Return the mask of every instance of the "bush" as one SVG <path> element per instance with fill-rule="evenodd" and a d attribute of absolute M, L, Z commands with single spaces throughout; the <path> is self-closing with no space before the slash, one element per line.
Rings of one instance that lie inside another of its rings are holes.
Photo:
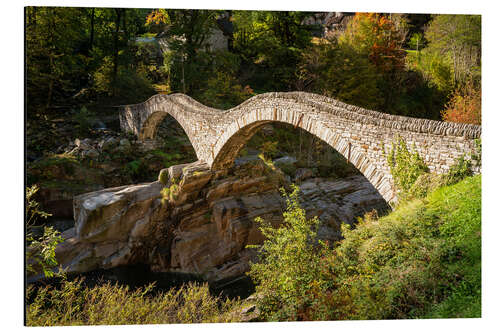
<path fill-rule="evenodd" d="M 92 115 L 92 113 L 84 106 L 82 106 L 79 111 L 77 111 L 73 117 L 74 121 L 76 121 L 78 125 L 78 135 L 81 136 L 86 136 L 88 135 L 91 128 L 91 124 L 90 120 L 89 120 Z"/>
<path fill-rule="evenodd" d="M 261 229 L 267 239 L 261 249 L 261 263 L 251 265 L 250 275 L 259 284 L 255 290 L 263 296 L 257 303 L 265 320 L 322 320 L 481 317 L 481 176 L 468 177 L 454 185 L 442 187 L 428 194 L 425 198 L 404 202 L 388 215 L 378 219 L 372 214 L 367 214 L 352 231 L 346 224 L 342 226 L 343 238 L 332 251 L 314 241 L 316 235 L 317 219 L 307 221 L 296 200 L 297 188 L 289 198 L 285 215 L 285 227 L 274 229 L 267 223 Z"/>
<path fill-rule="evenodd" d="M 402 138 L 398 137 L 392 145 L 391 150 L 388 155 L 387 159 L 394 182 L 399 192 L 407 193 L 419 176 L 429 171 L 423 160 L 415 149 L 413 153 L 409 151 L 405 142 Z"/>
<path fill-rule="evenodd" d="M 208 284 L 199 285 L 191 283 L 179 288 L 153 294 L 153 284 L 131 291 L 128 286 L 113 285 L 109 283 L 91 288 L 84 287 L 81 279 L 74 281 L 64 280 L 59 289 L 49 286 L 37 289 L 32 286 L 28 287 L 27 293 L 26 322 L 28 326 L 106 325 L 156 324 L 177 323 L 201 323 L 238 321 L 237 313 L 230 311 L 241 303 L 210 296 Z"/>
<path fill-rule="evenodd" d="M 406 200 L 417 198 L 424 198 L 426 195 L 443 186 L 456 184 L 467 177 L 472 176 L 471 161 L 465 158 L 465 156 L 462 156 L 457 159 L 446 174 L 422 173 L 416 180 L 407 192 L 403 194 L 401 199 Z"/>
<path fill-rule="evenodd" d="M 33 197 L 39 189 L 37 185 L 34 185 L 26 189 L 26 225 L 27 229 L 26 242 L 26 267 L 28 274 L 35 274 L 41 271 L 45 277 L 50 277 L 54 275 L 53 268 L 57 267 L 57 262 L 55 256 L 55 247 L 64 240 L 60 236 L 59 232 L 51 227 L 44 226 L 44 231 L 42 237 L 38 238 L 34 237 L 30 229 L 37 219 L 38 218 L 46 218 L 51 215 L 41 210 L 39 203 L 34 200 Z"/>
<path fill-rule="evenodd" d="M 304 310 L 311 305 L 313 290 L 323 288 L 325 281 L 320 280 L 321 255 L 326 248 L 325 244 L 317 241 L 317 229 L 320 222 L 317 218 L 306 220 L 305 212 L 300 206 L 298 200 L 298 187 L 293 185 L 293 192 L 287 197 L 283 189 L 282 193 L 286 198 L 287 207 L 283 215 L 284 219 L 283 226 L 274 229 L 271 224 L 258 218 L 254 221 L 259 224 L 259 228 L 263 235 L 267 238 L 259 249 L 260 261 L 252 264 L 249 274 L 257 284 L 256 293 L 261 293 L 263 297 L 258 300 L 258 305 L 262 318 L 269 320 L 295 320 L 304 318 Z"/>
<path fill-rule="evenodd" d="M 446 175 L 446 185 L 454 184 L 468 177 L 472 176 L 471 161 L 467 159 L 463 155 L 457 159 L 451 167 Z"/>
<path fill-rule="evenodd" d="M 465 86 L 460 89 L 456 89 L 452 95 L 450 100 L 447 104 L 445 109 L 442 112 L 443 120 L 452 122 L 476 124 L 481 125 L 481 89 L 476 87 L 469 81 Z"/>
<path fill-rule="evenodd" d="M 143 161 L 141 160 L 133 160 L 125 165 L 125 173 L 129 175 L 134 178 L 138 178 L 139 177 L 143 174 L 147 172 L 147 167 Z"/>
<path fill-rule="evenodd" d="M 266 158 L 270 158 L 271 159 L 277 156 L 278 151 L 277 147 L 278 143 L 277 141 L 271 142 L 273 141 L 265 141 L 260 147 L 260 149 Z"/>
<path fill-rule="evenodd" d="M 113 65 L 111 57 L 105 57 L 100 68 L 94 73 L 94 85 L 93 87 L 97 92 L 108 96 L 119 97 L 125 102 L 133 103 L 138 101 L 142 101 L 154 94 L 155 92 L 151 83 L 145 74 L 128 68 L 119 67 L 116 78 L 113 78 Z"/>

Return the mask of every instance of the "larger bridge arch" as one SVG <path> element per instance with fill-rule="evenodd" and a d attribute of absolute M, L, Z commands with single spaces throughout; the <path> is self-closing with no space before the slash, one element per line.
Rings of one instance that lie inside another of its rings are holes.
<path fill-rule="evenodd" d="M 229 110 L 220 110 L 208 107 L 183 94 L 157 95 L 140 104 L 122 106 L 120 112 L 120 122 L 122 130 L 133 132 L 142 140 L 154 138 L 158 125 L 166 114 L 172 115 L 184 129 L 192 144 L 199 160 L 206 162 L 212 169 L 218 170 L 231 166 L 238 152 L 258 129 L 263 125 L 270 122 L 284 122 L 303 129 L 317 136 L 335 149 L 358 168 L 387 201 L 393 201 L 395 197 L 393 182 L 384 152 L 389 150 L 396 136 L 401 137 L 417 150 L 431 170 L 438 173 L 446 172 L 458 157 L 475 150 L 474 140 L 481 137 L 481 127 L 476 125 L 460 124 L 390 115 L 346 104 L 324 96 L 301 92 L 277 92 L 258 95 Z"/>

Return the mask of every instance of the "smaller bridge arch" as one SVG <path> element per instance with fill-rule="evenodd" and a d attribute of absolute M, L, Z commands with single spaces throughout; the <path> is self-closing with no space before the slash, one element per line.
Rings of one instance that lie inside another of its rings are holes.
<path fill-rule="evenodd" d="M 166 113 L 172 115 L 184 129 L 196 152 L 198 159 L 207 163 L 212 169 L 217 170 L 231 166 L 238 152 L 260 127 L 269 122 L 284 122 L 305 130 L 321 139 L 338 151 L 362 173 L 388 202 L 395 200 L 395 193 L 392 177 L 385 156 L 396 136 L 402 137 L 406 142 L 415 147 L 431 170 L 438 173 L 446 172 L 458 157 L 476 150 L 474 140 L 481 137 L 481 127 L 476 125 L 448 123 L 444 122 L 390 115 L 349 105 L 324 96 L 302 92 L 268 93 L 255 96 L 236 107 L 228 110 L 220 110 L 204 106 L 184 94 L 156 95 L 141 104 L 122 106 L 120 113 L 121 130 L 134 132 L 141 139 L 152 139 L 156 134 L 157 127 Z"/>

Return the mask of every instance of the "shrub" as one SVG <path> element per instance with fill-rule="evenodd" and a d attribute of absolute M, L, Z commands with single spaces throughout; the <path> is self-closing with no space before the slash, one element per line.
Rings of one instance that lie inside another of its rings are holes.
<path fill-rule="evenodd" d="M 169 175 L 168 170 L 164 169 L 162 169 L 159 174 L 158 179 L 163 185 L 166 185 L 168 183 L 169 179 Z"/>
<path fill-rule="evenodd" d="M 452 122 L 476 124 L 481 125 L 481 89 L 476 87 L 469 81 L 464 87 L 455 90 L 452 95 L 450 101 L 446 104 L 446 108 L 442 112 L 442 116 L 443 120 Z"/>
<path fill-rule="evenodd" d="M 446 175 L 446 184 L 449 185 L 454 184 L 468 177 L 472 176 L 471 164 L 470 160 L 466 159 L 464 155 L 460 156 L 451 167 Z"/>
<path fill-rule="evenodd" d="M 404 199 L 423 198 L 429 193 L 442 186 L 446 184 L 445 175 L 439 175 L 432 173 L 424 173 L 419 176 L 414 183 L 410 188 L 407 193 Z"/>
<path fill-rule="evenodd" d="M 51 227 L 44 226 L 44 231 L 42 237 L 38 238 L 34 237 L 30 229 L 38 217 L 45 218 L 52 215 L 41 210 L 39 203 L 34 200 L 33 197 L 39 189 L 38 185 L 34 185 L 26 189 L 26 225 L 27 229 L 26 242 L 26 266 L 28 274 L 35 274 L 41 271 L 46 277 L 50 277 L 54 275 L 53 268 L 57 267 L 57 261 L 55 257 L 55 249 L 63 240 L 59 232 Z"/>
<path fill-rule="evenodd" d="M 82 106 L 79 111 L 77 111 L 75 115 L 73 117 L 74 121 L 76 121 L 78 125 L 78 135 L 83 136 L 89 135 L 88 134 L 91 127 L 90 116 L 91 118 L 92 114 L 85 106 Z"/>
<path fill-rule="evenodd" d="M 255 290 L 263 296 L 257 303 L 264 320 L 323 320 L 475 317 L 481 317 L 481 176 L 466 178 L 457 184 L 436 189 L 423 198 L 402 203 L 390 214 L 381 218 L 368 213 L 352 231 L 347 225 L 342 225 L 343 238 L 332 251 L 315 242 L 317 219 L 307 221 L 296 200 L 296 188 L 287 201 L 284 228 L 274 229 L 264 222 L 260 229 L 267 238 L 261 249 L 261 262 L 251 265 L 250 275 L 259 284 Z M 421 179 L 431 177 L 429 182 L 433 184 L 432 175 L 424 174 Z"/>
<path fill-rule="evenodd" d="M 161 200 L 164 205 L 168 202 L 172 202 L 176 200 L 179 193 L 180 188 L 178 184 L 175 183 L 175 178 L 174 178 L 170 187 L 165 187 L 161 190 L 162 200 Z"/>
<path fill-rule="evenodd" d="M 319 279 L 321 254 L 326 248 L 325 244 L 317 241 L 317 230 L 319 223 L 318 217 L 308 220 L 305 216 L 305 212 L 300 206 L 298 200 L 298 187 L 293 185 L 293 191 L 288 197 L 282 189 L 282 193 L 286 198 L 287 207 L 283 215 L 284 219 L 283 226 L 274 229 L 271 224 L 259 218 L 254 219 L 263 235 L 267 238 L 259 249 L 260 261 L 256 263 L 252 263 L 249 274 L 257 284 L 256 292 L 264 296 L 258 300 L 258 306 L 264 319 L 271 320 L 292 320 L 303 319 L 302 315 L 305 308 L 311 305 L 313 289 L 323 289 L 325 282 Z"/>
<path fill-rule="evenodd" d="M 146 74 L 129 68 L 119 67 L 115 78 L 113 78 L 113 63 L 111 57 L 108 56 L 103 59 L 101 67 L 98 68 L 93 77 L 93 88 L 99 93 L 110 96 L 119 97 L 126 101 L 135 102 L 138 100 L 144 100 L 155 93 L 151 83 Z"/>
<path fill-rule="evenodd" d="M 261 150 L 265 157 L 272 159 L 273 158 L 277 155 L 278 151 L 277 147 L 278 143 L 277 141 L 271 142 L 273 141 L 265 141 L 260 147 Z"/>
<path fill-rule="evenodd" d="M 330 303 L 336 306 L 320 314 L 322 320 L 341 319 L 383 319 L 437 317 L 443 318 L 467 316 L 480 317 L 481 291 L 481 176 L 467 178 L 456 185 L 443 187 L 431 193 L 423 200 L 414 200 L 403 204 L 390 214 L 379 219 L 364 218 L 354 230 L 343 227 L 344 238 L 334 252 L 328 254 L 329 269 L 333 287 L 322 295 L 317 302 L 327 308 Z"/>
<path fill-rule="evenodd" d="M 125 165 L 125 173 L 131 176 L 132 177 L 137 178 L 141 176 L 143 174 L 147 172 L 147 168 L 143 161 L 141 160 L 133 160 Z"/>
<path fill-rule="evenodd" d="M 388 155 L 387 159 L 394 182 L 398 190 L 404 194 L 408 192 L 419 176 L 429 171 L 423 160 L 415 149 L 413 153 L 409 151 L 405 142 L 400 136 L 392 144 L 391 150 Z"/>

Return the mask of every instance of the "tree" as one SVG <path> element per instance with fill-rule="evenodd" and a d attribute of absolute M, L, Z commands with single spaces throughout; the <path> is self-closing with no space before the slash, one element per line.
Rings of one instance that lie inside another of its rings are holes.
<path fill-rule="evenodd" d="M 348 45 L 361 54 L 367 54 L 371 62 L 379 68 L 383 72 L 389 72 L 404 69 L 404 63 L 405 53 L 402 48 L 407 32 L 406 23 L 402 17 L 394 14 L 388 17 L 375 13 L 357 13 L 349 24 L 345 32 L 340 36 L 339 41 L 340 45 Z"/>
<path fill-rule="evenodd" d="M 301 50 L 309 46 L 311 42 L 311 34 L 308 27 L 302 24 L 303 19 L 311 14 L 306 12 L 272 11 L 235 11 L 233 16 L 235 25 L 234 42 L 234 49 L 243 59 L 244 71 L 250 73 L 248 82 L 251 86 L 260 87 L 260 91 L 273 91 L 294 90 L 301 89 L 297 85 L 298 77 L 297 68 L 301 59 Z"/>
<path fill-rule="evenodd" d="M 443 120 L 452 122 L 467 123 L 481 125 L 481 90 L 475 87 L 471 81 L 469 81 L 462 87 L 455 90 L 442 113 Z"/>
<path fill-rule="evenodd" d="M 86 76 L 84 69 L 87 62 L 84 45 L 86 41 L 84 26 L 75 22 L 74 17 L 80 17 L 85 9 L 79 8 L 37 7 L 26 7 L 26 83 L 28 106 L 28 112 L 39 106 L 48 109 L 57 101 L 75 92 Z"/>
<path fill-rule="evenodd" d="M 362 56 L 366 56 L 375 67 L 380 75 L 377 85 L 384 97 L 383 108 L 386 112 L 393 113 L 398 113 L 397 108 L 397 101 L 398 97 L 404 94 L 405 66 L 405 58 L 406 54 L 403 47 L 408 29 L 405 18 L 401 15 L 396 14 L 384 15 L 373 13 L 357 13 L 349 23 L 347 28 L 344 33 L 339 36 L 339 45 L 349 47 Z"/>
<path fill-rule="evenodd" d="M 180 10 L 174 9 L 158 9 L 151 12 L 147 17 L 146 24 L 149 26 L 157 26 L 156 29 L 161 31 L 168 42 L 168 49 L 171 54 L 168 59 L 174 63 L 166 65 L 170 67 L 173 77 L 172 84 L 174 90 L 180 90 L 184 93 L 191 94 L 201 87 L 197 84 L 198 80 L 203 74 L 205 70 L 204 54 L 206 41 L 216 26 L 216 19 L 220 11 L 210 10 L 206 10 L 184 9 Z"/>
<path fill-rule="evenodd" d="M 435 15 L 429 25 L 425 33 L 425 38 L 429 41 L 428 46 L 429 49 L 450 60 L 453 71 L 453 78 L 454 84 L 461 85 L 465 85 L 467 80 L 471 77 L 477 83 L 480 79 L 481 55 L 481 15 Z"/>
<path fill-rule="evenodd" d="M 310 91 L 333 97 L 346 103 L 360 106 L 372 109 L 380 109 L 383 105 L 383 97 L 380 90 L 377 85 L 380 76 L 375 65 L 371 63 L 368 57 L 360 54 L 348 45 L 341 46 L 335 40 L 314 44 L 303 52 L 302 60 L 299 66 L 299 72 L 303 90 Z"/>

